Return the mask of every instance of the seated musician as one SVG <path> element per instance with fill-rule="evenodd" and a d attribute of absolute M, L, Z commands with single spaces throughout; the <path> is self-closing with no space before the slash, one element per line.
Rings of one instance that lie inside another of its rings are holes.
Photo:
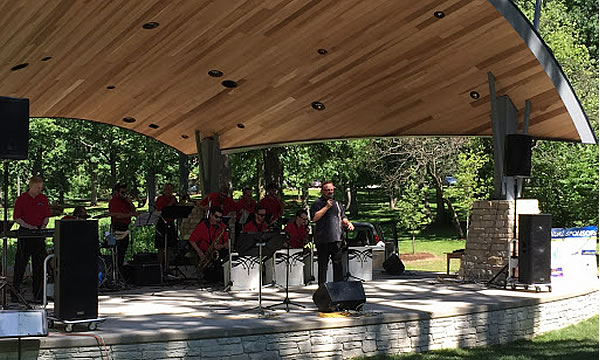
<path fill-rule="evenodd" d="M 162 217 L 156 222 L 155 241 L 155 247 L 157 250 L 158 263 L 164 266 L 163 271 L 166 272 L 168 268 L 168 258 L 165 257 L 165 243 L 168 248 L 172 248 L 176 246 L 177 236 L 177 229 L 175 223 L 175 219 L 171 218 L 166 218 Z M 166 183 L 164 186 L 162 195 L 157 198 L 155 202 L 155 210 L 162 211 L 165 207 L 172 206 L 177 204 L 177 198 L 173 195 L 174 187 L 171 183 Z"/>
<path fill-rule="evenodd" d="M 284 246 L 296 249 L 303 248 L 307 242 L 308 238 L 308 215 L 306 210 L 301 209 L 296 212 L 295 219 L 287 224 L 284 230 L 289 234 L 289 242 L 284 243 Z"/>
<path fill-rule="evenodd" d="M 228 235 L 226 226 L 222 223 L 223 213 L 223 209 L 216 207 L 212 207 L 208 218 L 201 221 L 195 228 L 190 236 L 189 241 L 198 256 L 199 264 L 208 263 L 205 269 L 199 269 L 204 271 L 203 275 L 205 280 L 209 282 L 218 282 L 223 280 L 223 270 L 221 264 L 222 260 L 226 258 L 226 254 L 228 247 Z"/>
<path fill-rule="evenodd" d="M 283 214 L 284 204 L 279 195 L 277 185 L 273 183 L 267 185 L 267 196 L 260 201 L 260 206 L 266 209 L 267 215 L 268 226 L 276 224 Z"/>
<path fill-rule="evenodd" d="M 61 220 L 84 220 L 88 218 L 89 218 L 89 216 L 85 207 L 83 206 L 76 206 L 73 211 L 72 215 L 68 215 L 64 216 Z"/>
<path fill-rule="evenodd" d="M 246 233 L 263 232 L 267 231 L 267 225 L 265 220 L 266 214 L 266 209 L 259 207 L 254 215 L 243 227 L 242 232 Z"/>
<path fill-rule="evenodd" d="M 227 185 L 222 185 L 219 192 L 210 193 L 200 202 L 200 206 L 204 209 L 208 209 L 212 207 L 218 207 L 224 211 L 224 215 L 229 216 L 231 213 L 236 211 L 237 207 L 235 202 L 229 195 L 229 190 Z"/>
<path fill-rule="evenodd" d="M 51 215 L 47 197 L 41 193 L 43 186 L 43 180 L 40 176 L 35 176 L 30 179 L 28 191 L 19 196 L 15 203 L 13 217 L 15 221 L 20 225 L 20 229 L 28 229 L 30 230 L 46 228 Z M 45 237 L 37 238 L 18 238 L 15 258 L 13 287 L 19 292 L 25 271 L 30 256 L 32 263 L 33 289 L 34 301 L 42 301 L 43 262 L 46 256 L 46 248 Z"/>

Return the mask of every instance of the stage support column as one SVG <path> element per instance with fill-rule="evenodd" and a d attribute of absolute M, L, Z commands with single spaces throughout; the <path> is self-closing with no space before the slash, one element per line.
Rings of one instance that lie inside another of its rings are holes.
<path fill-rule="evenodd" d="M 195 133 L 199 164 L 199 185 L 202 197 L 211 192 L 217 192 L 220 188 L 220 184 L 227 184 L 230 189 L 231 186 L 231 171 L 229 159 L 227 155 L 222 155 L 219 148 L 219 140 L 217 135 L 202 138 L 199 131 L 197 129 Z"/>
<path fill-rule="evenodd" d="M 496 96 L 495 85 L 495 76 L 490 72 L 488 72 L 488 78 L 490 94 L 492 130 L 493 137 L 494 159 L 494 191 L 493 198 L 499 200 L 514 200 L 516 195 L 514 183 L 517 179 L 510 177 L 504 176 L 505 148 L 505 139 L 507 134 L 518 134 L 519 113 L 511 100 L 508 96 Z M 523 116 L 522 133 L 526 134 L 528 129 L 529 115 L 531 104 L 528 99 L 525 103 L 525 108 Z M 517 193 L 521 193 L 522 184 L 522 180 L 518 179 Z"/>

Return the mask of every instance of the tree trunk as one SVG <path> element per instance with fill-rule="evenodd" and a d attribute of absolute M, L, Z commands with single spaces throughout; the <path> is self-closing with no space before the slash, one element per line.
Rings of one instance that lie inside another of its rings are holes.
<path fill-rule="evenodd" d="M 301 198 L 302 204 L 302 208 L 307 211 L 308 214 L 310 211 L 310 206 L 308 201 L 309 199 L 309 186 L 310 185 L 306 184 L 302 186 L 302 193 Z"/>
<path fill-rule="evenodd" d="M 113 189 L 117 182 L 117 171 L 116 166 L 117 158 L 116 149 L 114 149 L 111 145 L 111 148 L 109 154 L 110 177 L 110 182 L 111 190 Z"/>
<path fill-rule="evenodd" d="M 226 186 L 230 194 L 232 195 L 232 174 L 231 163 L 229 155 L 220 155 L 222 156 L 223 164 L 219 178 L 219 189 L 220 187 L 221 189 L 224 184 Z"/>
<path fill-rule="evenodd" d="M 262 159 L 259 155 L 256 159 L 256 173 L 255 177 L 256 181 L 256 189 L 255 193 L 256 195 L 256 199 L 255 199 L 257 202 L 265 196 L 264 169 Z"/>
<path fill-rule="evenodd" d="M 416 252 L 416 246 L 415 241 L 416 243 L 415 236 L 415 232 L 413 231 L 411 231 L 412 237 L 412 253 L 415 254 Z"/>
<path fill-rule="evenodd" d="M 156 173 L 155 169 L 151 168 L 149 170 L 148 168 L 147 179 L 147 196 L 148 208 L 149 212 L 153 211 L 154 209 L 156 194 Z"/>
<path fill-rule="evenodd" d="M 358 217 L 359 215 L 358 203 L 357 198 L 357 192 L 358 192 L 355 184 L 351 182 L 347 193 L 350 199 L 349 198 L 348 211 L 350 216 L 354 217 Z"/>
<path fill-rule="evenodd" d="M 264 169 L 264 176 L 266 185 L 275 184 L 280 191 L 283 197 L 283 165 L 281 161 L 281 156 L 285 150 L 280 147 L 271 148 L 263 149 Z"/>
<path fill-rule="evenodd" d="M 394 209 L 396 208 L 397 198 L 392 194 L 390 194 L 389 197 L 389 205 L 390 209 Z"/>
<path fill-rule="evenodd" d="M 429 166 L 427 171 L 433 181 L 436 192 L 436 202 L 437 206 L 436 211 L 436 216 L 434 222 L 438 225 L 447 225 L 448 221 L 445 210 L 445 205 L 443 193 L 443 188 L 441 180 L 434 172 Z"/>
<path fill-rule="evenodd" d="M 456 212 L 449 199 L 444 198 L 444 200 L 447 205 L 450 212 L 451 216 L 452 223 L 456 230 L 458 235 L 459 239 L 464 239 L 464 233 L 460 224 L 460 222 L 456 213 Z"/>
<path fill-rule="evenodd" d="M 92 206 L 93 206 L 97 205 L 98 201 L 98 191 L 97 193 L 98 185 L 98 177 L 96 164 L 91 164 L 91 169 L 90 173 L 91 181 L 91 192 L 90 201 Z"/>
<path fill-rule="evenodd" d="M 178 193 L 180 197 L 188 194 L 189 183 L 188 182 L 189 176 L 188 157 L 186 154 L 179 152 L 179 182 Z"/>

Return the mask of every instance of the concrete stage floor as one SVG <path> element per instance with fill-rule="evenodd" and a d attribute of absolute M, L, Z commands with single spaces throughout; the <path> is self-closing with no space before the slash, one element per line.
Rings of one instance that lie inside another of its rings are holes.
<path fill-rule="evenodd" d="M 136 287 L 116 292 L 102 293 L 99 297 L 99 316 L 107 318 L 94 332 L 89 332 L 85 326 L 77 327 L 72 334 L 65 334 L 63 326 L 57 325 L 51 329 L 48 337 L 39 338 L 41 348 L 81 346 L 90 346 L 98 344 L 93 337 L 72 335 L 98 334 L 106 344 L 125 344 L 248 335 L 339 327 L 352 324 L 358 320 L 363 324 L 375 324 L 383 322 L 422 319 L 504 309 L 551 301 L 599 290 L 598 282 L 565 286 L 554 286 L 551 293 L 545 289 L 541 292 L 490 288 L 482 283 L 463 283 L 450 278 L 440 278 L 441 274 L 413 272 L 407 271 L 402 276 L 394 277 L 381 275 L 364 285 L 367 300 L 362 313 L 336 314 L 331 317 L 323 317 L 312 302 L 312 295 L 317 285 L 290 288 L 289 299 L 306 307 L 300 308 L 290 304 L 290 311 L 286 313 L 284 305 L 277 306 L 275 311 L 265 311 L 264 316 L 251 309 L 258 305 L 258 292 L 225 292 L 218 288 L 202 287 L 193 282 L 158 286 Z M 275 286 L 262 288 L 262 307 L 282 302 L 285 297 L 285 290 Z M 53 309 L 51 302 L 47 309 Z"/>

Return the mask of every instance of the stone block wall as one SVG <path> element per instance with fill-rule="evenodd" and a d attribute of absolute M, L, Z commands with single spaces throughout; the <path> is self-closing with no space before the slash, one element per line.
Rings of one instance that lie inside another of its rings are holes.
<path fill-rule="evenodd" d="M 461 261 L 461 266 L 459 274 L 463 279 L 477 281 L 490 279 L 508 263 L 509 253 L 509 246 L 513 238 L 514 214 L 514 201 L 500 200 L 492 201 L 478 201 L 473 204 L 472 219 L 469 229 L 465 247 L 465 251 Z M 517 214 L 539 214 L 538 200 L 521 199 L 517 201 Z"/>
<path fill-rule="evenodd" d="M 179 360 L 188 359 L 241 359 L 245 360 L 262 359 L 350 359 L 363 356 L 389 355 L 449 348 L 471 347 L 505 343 L 520 339 L 528 339 L 548 331 L 559 329 L 586 319 L 598 313 L 598 290 L 543 302 L 531 301 L 529 303 L 495 307 L 486 311 L 480 309 L 453 314 L 433 316 L 427 319 L 398 319 L 377 323 L 321 328 L 316 323 L 314 329 L 296 330 L 290 329 L 286 332 L 276 332 L 253 335 L 225 336 L 209 338 L 175 339 L 171 341 L 131 344 L 109 344 L 105 350 L 102 345 L 61 348 L 35 348 L 36 340 L 26 341 L 22 344 L 22 359 L 58 360 L 105 359 L 108 351 L 111 359 Z M 0 360 L 17 359 L 17 341 L 0 341 Z"/>

